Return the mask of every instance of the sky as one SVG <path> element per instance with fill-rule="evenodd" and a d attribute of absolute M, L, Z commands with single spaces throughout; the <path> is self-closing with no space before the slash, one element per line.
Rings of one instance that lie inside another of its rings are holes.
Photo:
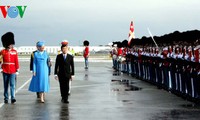
<path fill-rule="evenodd" d="M 130 22 L 133 20 L 135 37 L 140 38 L 143 36 L 150 36 L 147 29 L 148 27 L 153 35 L 159 36 L 176 31 L 184 32 L 183 31 L 198 29 L 200 31 L 200 0 L 0 0 L 0 6 L 8 5 L 11 6 L 27 6 L 23 18 L 18 17 L 16 18 L 4 18 L 0 9 L 0 36 L 9 31 L 13 32 L 15 35 L 15 46 L 33 46 L 38 41 L 44 41 L 46 46 L 58 46 L 62 40 L 68 40 L 70 45 L 74 46 L 78 45 L 82 45 L 83 41 L 86 40 L 90 41 L 90 45 L 106 45 L 111 42 L 116 41 L 123 41 L 124 39 L 128 39 L 128 35 L 130 27 Z M 1 42 L 0 46 L 2 46 Z"/>

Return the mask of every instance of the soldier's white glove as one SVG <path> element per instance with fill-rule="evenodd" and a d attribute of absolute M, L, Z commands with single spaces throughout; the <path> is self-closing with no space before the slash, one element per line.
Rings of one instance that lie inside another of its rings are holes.
<path fill-rule="evenodd" d="M 19 72 L 16 72 L 16 75 L 19 75 Z"/>
<path fill-rule="evenodd" d="M 19 75 L 19 69 L 17 69 L 16 74 L 17 75 Z"/>

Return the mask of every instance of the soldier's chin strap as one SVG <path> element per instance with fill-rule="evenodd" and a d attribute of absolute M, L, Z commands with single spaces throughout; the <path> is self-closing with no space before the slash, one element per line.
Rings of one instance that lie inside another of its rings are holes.
<path fill-rule="evenodd" d="M 147 28 L 148 32 L 152 39 L 157 48 L 159 49 L 159 48 L 155 40 L 154 39 L 152 34 L 149 28 Z"/>

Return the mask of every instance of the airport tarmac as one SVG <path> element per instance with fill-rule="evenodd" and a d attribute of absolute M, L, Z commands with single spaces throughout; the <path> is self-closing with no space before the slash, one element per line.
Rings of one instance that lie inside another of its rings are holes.
<path fill-rule="evenodd" d="M 128 75 L 113 71 L 112 64 L 109 60 L 105 61 L 98 60 L 100 61 L 91 61 L 89 65 L 89 69 L 87 70 L 84 69 L 84 63 L 80 61 L 75 61 L 75 77 L 72 83 L 72 87 L 71 94 L 69 98 L 69 104 L 62 103 L 60 95 L 59 84 L 54 78 L 53 72 L 54 70 L 54 62 L 52 69 L 52 74 L 50 77 L 50 92 L 46 94 L 46 99 L 45 103 L 40 103 L 40 101 L 36 98 L 36 94 L 28 91 L 28 89 L 32 75 L 29 70 L 29 61 L 20 61 L 20 73 L 17 78 L 16 97 L 17 102 L 14 104 L 8 103 L 10 104 L 3 104 L 3 84 L 2 75 L 0 75 L 0 120 L 175 120 L 199 120 L 200 116 L 200 106 L 192 102 L 183 99 L 164 90 L 159 89 L 155 86 L 140 80 L 134 78 Z"/>

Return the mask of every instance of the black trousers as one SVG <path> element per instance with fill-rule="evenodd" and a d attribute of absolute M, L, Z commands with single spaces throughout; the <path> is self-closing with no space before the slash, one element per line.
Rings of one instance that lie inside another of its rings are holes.
<path fill-rule="evenodd" d="M 69 78 L 61 76 L 59 76 L 60 90 L 61 95 L 62 99 L 64 99 L 68 100 L 68 96 L 69 86 Z"/>
<path fill-rule="evenodd" d="M 164 80 L 164 85 L 165 89 L 167 89 L 168 91 L 169 87 L 169 67 L 167 66 L 163 66 L 163 70 Z"/>
<path fill-rule="evenodd" d="M 189 96 L 192 96 L 192 88 L 191 79 L 191 75 L 190 71 L 187 70 L 187 81 L 186 82 L 187 86 L 186 84 L 187 90 L 187 92 Z"/>
<path fill-rule="evenodd" d="M 173 64 L 170 68 L 171 78 L 172 90 L 175 91 L 176 91 L 176 80 L 175 73 L 176 69 Z"/>
<path fill-rule="evenodd" d="M 200 75 L 198 73 L 197 78 L 197 94 L 199 100 L 200 98 Z"/>

